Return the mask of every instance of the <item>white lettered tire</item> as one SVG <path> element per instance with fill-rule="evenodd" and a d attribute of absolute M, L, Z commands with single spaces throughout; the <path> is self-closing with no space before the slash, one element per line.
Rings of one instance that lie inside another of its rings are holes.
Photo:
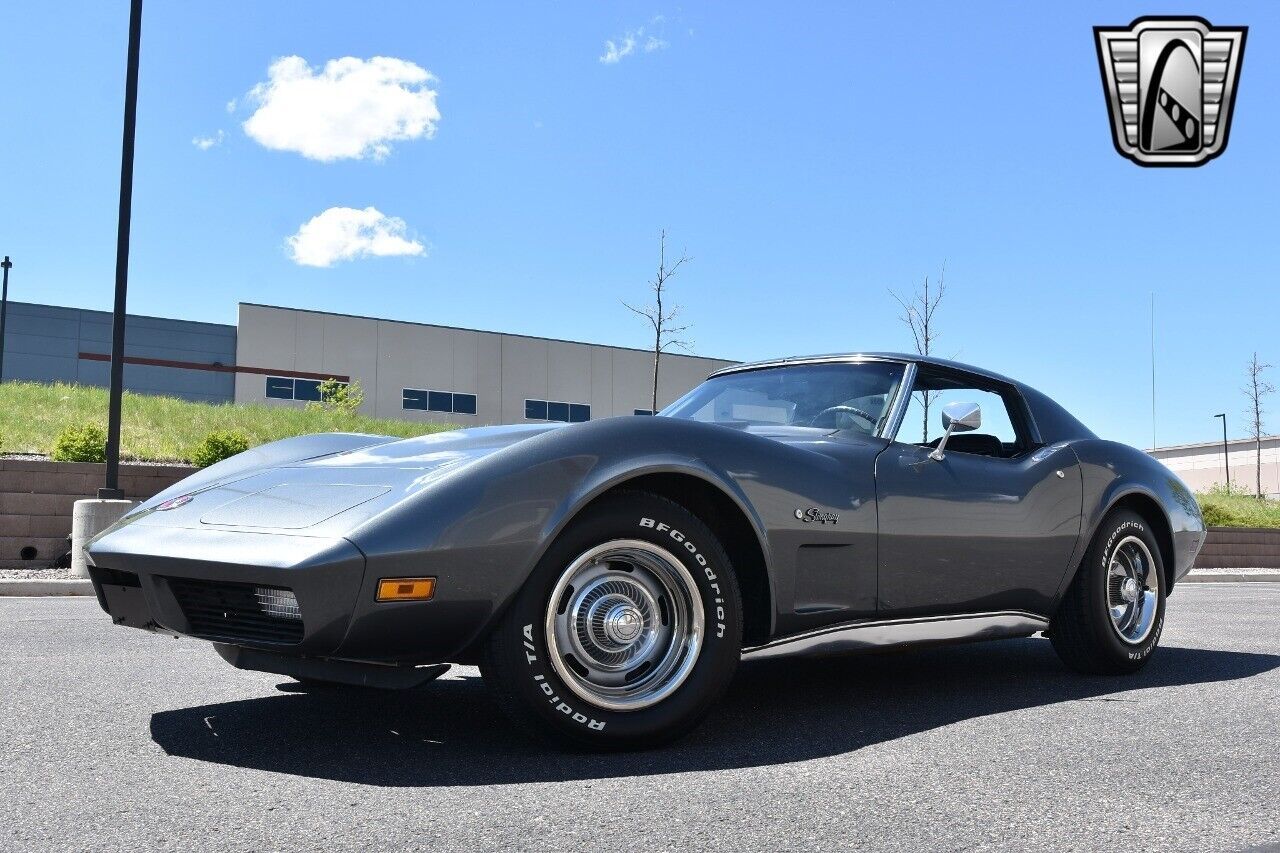
<path fill-rule="evenodd" d="M 484 678 L 505 711 L 524 726 L 563 743 L 595 749 L 632 749 L 653 747 L 684 735 L 698 724 L 730 682 L 740 655 L 742 622 L 738 583 L 723 547 L 705 524 L 683 507 L 663 497 L 640 491 L 619 491 L 590 506 L 551 545 L 483 647 L 481 668 Z"/>
<path fill-rule="evenodd" d="M 1099 526 L 1087 553 L 1050 626 L 1049 636 L 1056 652 L 1067 665 L 1080 672 L 1095 674 L 1121 674 L 1134 672 L 1144 666 L 1158 645 L 1164 623 L 1167 577 L 1159 546 L 1146 520 L 1132 511 L 1121 509 L 1110 512 Z"/>

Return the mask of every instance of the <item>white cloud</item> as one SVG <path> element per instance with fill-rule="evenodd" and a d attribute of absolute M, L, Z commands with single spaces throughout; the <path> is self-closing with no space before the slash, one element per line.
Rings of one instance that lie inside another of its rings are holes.
<path fill-rule="evenodd" d="M 208 136 L 197 136 L 192 139 L 192 144 L 202 151 L 206 151 L 222 143 L 225 138 L 225 130 L 219 129 L 215 134 Z"/>
<path fill-rule="evenodd" d="M 612 39 L 605 40 L 605 52 L 597 58 L 602 64 L 616 64 L 624 58 L 634 54 L 638 47 L 647 53 L 667 48 L 670 44 L 666 40 L 651 33 L 646 36 L 646 27 L 641 27 L 628 31 L 616 40 Z M 661 30 L 666 20 L 664 15 L 658 14 L 651 19 L 648 26 Z"/>
<path fill-rule="evenodd" d="M 333 207 L 324 211 L 301 226 L 296 234 L 286 239 L 286 246 L 291 259 L 303 266 L 328 267 L 337 262 L 372 256 L 420 256 L 426 254 L 426 247 L 420 242 L 406 237 L 407 225 L 402 219 L 385 215 L 372 206 L 362 210 L 346 207 Z"/>
<path fill-rule="evenodd" d="M 238 105 L 238 99 L 232 98 L 227 102 L 225 106 L 226 112 L 230 114 L 235 112 Z"/>
<path fill-rule="evenodd" d="M 257 108 L 242 126 L 249 136 L 269 149 L 297 152 L 308 158 L 325 162 L 341 159 L 386 158 L 393 142 L 433 137 L 441 116 L 436 103 L 437 93 L 431 86 L 436 77 L 412 62 L 390 57 L 375 57 L 365 60 L 349 56 L 327 62 L 323 69 L 313 69 L 302 57 L 290 56 L 275 60 L 268 69 L 268 80 L 258 84 L 244 97 Z"/>
<path fill-rule="evenodd" d="M 620 43 L 610 39 L 605 42 L 605 53 L 598 58 L 600 62 L 606 64 L 615 64 L 623 58 L 632 54 L 636 45 L 636 33 L 628 32 L 620 39 Z"/>

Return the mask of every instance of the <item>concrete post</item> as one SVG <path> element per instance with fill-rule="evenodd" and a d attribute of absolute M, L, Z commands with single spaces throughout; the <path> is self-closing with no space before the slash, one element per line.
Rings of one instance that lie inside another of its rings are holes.
<path fill-rule="evenodd" d="M 138 501 L 118 499 L 87 499 L 77 501 L 73 504 L 71 562 L 71 571 L 73 576 L 85 579 L 89 576 L 84 548 L 90 539 L 117 521 L 128 511 L 138 505 Z"/>

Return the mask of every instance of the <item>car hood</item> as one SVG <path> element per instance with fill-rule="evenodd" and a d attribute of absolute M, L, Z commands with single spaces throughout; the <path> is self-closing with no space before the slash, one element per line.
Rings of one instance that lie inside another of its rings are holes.
<path fill-rule="evenodd" d="M 567 425 L 556 424 L 489 427 L 455 430 L 402 440 L 376 440 L 364 446 L 304 459 L 261 465 L 234 471 L 216 479 L 184 481 L 151 500 L 97 537 L 97 541 L 124 527 L 158 527 L 216 531 L 267 532 L 306 536 L 336 537 L 420 491 L 495 452 Z"/>
<path fill-rule="evenodd" d="M 568 426 L 568 424 L 533 424 L 483 427 L 453 430 L 370 446 L 295 463 L 288 467 L 327 470 L 360 467 L 432 470 L 483 457 L 522 441 Z"/>

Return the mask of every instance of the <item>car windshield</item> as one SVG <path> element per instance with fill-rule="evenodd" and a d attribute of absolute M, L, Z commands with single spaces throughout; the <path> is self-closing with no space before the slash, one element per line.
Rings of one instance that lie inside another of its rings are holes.
<path fill-rule="evenodd" d="M 729 373 L 708 380 L 662 411 L 660 415 L 740 427 L 761 426 L 790 426 L 834 430 L 849 429 L 868 434 L 880 434 L 904 373 L 905 365 L 893 362 L 868 361 L 864 362 L 791 365 Z"/>

